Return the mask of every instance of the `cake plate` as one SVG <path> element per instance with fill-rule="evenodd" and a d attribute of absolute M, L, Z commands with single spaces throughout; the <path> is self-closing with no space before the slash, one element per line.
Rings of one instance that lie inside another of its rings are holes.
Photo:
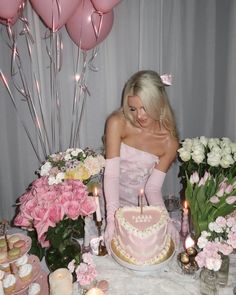
<path fill-rule="evenodd" d="M 122 255 L 119 255 L 121 254 L 117 252 L 113 242 L 111 242 L 111 248 L 110 246 L 111 252 L 111 254 L 115 261 L 122 266 L 129 269 L 138 274 L 144 275 L 152 273 L 155 271 L 157 271 L 163 269 L 163 267 L 167 266 L 168 264 L 172 259 L 175 253 L 175 245 L 173 241 L 172 239 L 170 248 L 168 252 L 168 253 L 163 261 L 155 264 L 143 265 L 138 265 L 130 263 L 129 262 L 122 259 Z"/>

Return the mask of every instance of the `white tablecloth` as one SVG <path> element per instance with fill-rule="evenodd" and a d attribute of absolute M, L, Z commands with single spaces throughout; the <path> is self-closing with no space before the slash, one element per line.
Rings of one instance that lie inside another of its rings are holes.
<path fill-rule="evenodd" d="M 194 275 L 196 276 L 190 275 L 182 274 L 177 262 L 176 254 L 169 263 L 162 268 L 148 274 L 143 275 L 128 269 L 120 265 L 110 256 L 101 257 L 95 255 L 94 259 L 99 274 L 98 278 L 99 280 L 106 279 L 109 283 L 109 288 L 105 295 L 152 295 L 156 294 L 161 295 L 199 295 L 199 271 Z M 219 295 L 228 295 L 233 294 L 233 289 L 236 285 L 236 254 L 232 254 L 230 257 L 230 266 L 229 281 L 227 287 L 223 288 L 220 288 Z"/>

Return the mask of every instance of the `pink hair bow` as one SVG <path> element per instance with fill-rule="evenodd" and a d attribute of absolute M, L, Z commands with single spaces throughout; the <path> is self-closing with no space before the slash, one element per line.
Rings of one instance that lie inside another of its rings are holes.
<path fill-rule="evenodd" d="M 160 76 L 162 81 L 164 85 L 168 86 L 172 85 L 172 75 L 170 74 L 164 74 Z"/>

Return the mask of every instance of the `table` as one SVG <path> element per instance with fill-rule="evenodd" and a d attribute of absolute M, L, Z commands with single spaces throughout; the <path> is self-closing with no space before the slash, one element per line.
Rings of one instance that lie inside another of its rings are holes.
<path fill-rule="evenodd" d="M 182 274 L 180 268 L 177 263 L 177 252 L 170 262 L 162 268 L 152 273 L 143 275 L 128 269 L 120 265 L 110 256 L 95 256 L 94 260 L 96 264 L 98 273 L 98 280 L 106 279 L 109 283 L 109 288 L 105 295 L 152 295 L 156 294 L 161 295 L 199 295 L 199 271 L 194 275 L 190 275 Z M 227 287 L 223 288 L 220 288 L 219 295 L 228 295 L 233 294 L 233 290 L 236 285 L 236 253 L 230 255 L 230 262 L 229 279 Z"/>

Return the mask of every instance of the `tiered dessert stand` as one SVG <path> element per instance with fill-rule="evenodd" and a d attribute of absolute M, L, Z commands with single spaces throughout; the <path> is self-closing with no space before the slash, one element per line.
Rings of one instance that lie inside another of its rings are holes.
<path fill-rule="evenodd" d="M 28 254 L 29 251 L 31 247 L 31 238 L 25 235 L 18 233 L 10 235 L 7 235 L 7 239 L 14 235 L 17 235 L 20 239 L 25 241 L 24 245 L 21 249 L 21 255 L 13 259 L 7 259 L 4 263 L 0 264 L 0 268 L 4 271 L 4 265 L 8 264 L 9 262 L 10 267 L 10 271 L 16 278 L 16 283 L 15 290 L 10 294 L 14 295 L 16 294 L 19 295 L 28 295 L 28 291 L 30 284 L 34 282 L 39 284 L 41 288 L 40 294 L 44 295 L 48 295 L 49 293 L 48 283 L 47 276 L 47 272 L 43 271 L 41 267 L 40 262 L 37 256 Z M 20 258 L 24 256 L 24 255 L 28 255 L 28 263 L 32 265 L 32 275 L 28 280 L 24 281 L 19 278 L 18 273 L 18 268 L 16 265 L 16 261 Z"/>

